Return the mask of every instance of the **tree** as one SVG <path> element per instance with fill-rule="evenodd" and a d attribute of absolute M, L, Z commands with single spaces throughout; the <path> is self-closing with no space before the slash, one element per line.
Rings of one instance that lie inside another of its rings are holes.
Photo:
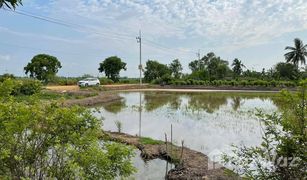
<path fill-rule="evenodd" d="M 206 62 L 209 75 L 209 79 L 212 80 L 219 79 L 223 79 L 227 74 L 230 70 L 228 66 L 228 61 L 223 60 L 219 57 L 215 56 L 215 54 L 213 53 L 208 53 L 206 57 L 204 57 L 204 61 Z"/>
<path fill-rule="evenodd" d="M 0 83 L 0 148 L 0 179 L 115 179 L 120 176 L 128 176 L 135 171 L 132 165 L 131 158 L 133 155 L 133 149 L 124 145 L 109 141 L 107 137 L 104 140 L 104 133 L 101 127 L 101 120 L 92 115 L 91 111 L 85 108 L 75 106 L 70 108 L 61 106 L 63 105 L 55 102 L 43 103 L 34 97 L 30 97 L 25 101 L 18 100 L 10 96 L 13 86 L 8 86 L 12 80 L 7 80 L 3 83 Z"/>
<path fill-rule="evenodd" d="M 297 66 L 298 66 L 299 63 L 304 64 L 306 64 L 307 50 L 307 45 L 304 45 L 302 40 L 298 39 L 300 38 L 295 38 L 294 41 L 294 47 L 287 46 L 285 49 L 286 50 L 290 50 L 290 52 L 289 52 L 284 55 L 287 63 L 292 63 Z"/>
<path fill-rule="evenodd" d="M 24 67 L 25 72 L 26 76 L 29 72 L 30 73 L 30 77 L 33 77 L 45 82 L 45 83 L 49 82 L 52 78 L 54 78 L 59 69 L 62 67 L 60 62 L 56 57 L 45 54 L 39 54 L 35 56 L 34 56 L 31 61 L 32 62 L 28 63 L 26 67 Z"/>
<path fill-rule="evenodd" d="M 0 0 L 0 8 L 3 8 L 5 6 L 10 9 L 14 9 L 17 7 L 15 6 L 22 5 L 22 0 Z"/>
<path fill-rule="evenodd" d="M 118 82 L 120 77 L 119 74 L 121 70 L 126 70 L 126 63 L 122 61 L 119 57 L 115 56 L 113 56 L 106 58 L 101 64 L 100 62 L 100 67 L 98 68 L 99 72 L 105 72 L 105 74 L 109 80 L 110 79 L 114 81 L 112 82 Z"/>
<path fill-rule="evenodd" d="M 146 63 L 145 71 L 144 73 L 144 77 L 147 82 L 151 82 L 153 80 L 158 79 L 165 75 L 170 75 L 171 73 L 170 69 L 167 66 L 167 65 L 159 63 L 158 61 L 152 60 L 148 60 Z"/>
<path fill-rule="evenodd" d="M 234 73 L 235 77 L 236 77 L 240 76 L 243 70 L 242 68 L 245 67 L 241 61 L 236 58 L 233 60 L 232 67 L 233 65 L 233 69 L 232 69 Z"/>
<path fill-rule="evenodd" d="M 293 64 L 280 62 L 280 63 L 277 64 L 274 69 L 274 77 L 277 79 L 294 80 L 298 79 L 299 77 L 299 71 L 296 65 Z"/>
<path fill-rule="evenodd" d="M 177 59 L 173 60 L 173 62 L 169 65 L 169 69 L 170 69 L 173 76 L 173 77 L 177 79 L 180 78 L 180 77 L 182 73 L 181 73 L 183 69 L 181 64 L 179 60 Z"/>
<path fill-rule="evenodd" d="M 195 60 L 189 63 L 189 68 L 191 69 L 192 73 L 197 71 L 201 71 L 205 69 L 205 65 L 203 61 L 197 60 Z"/>

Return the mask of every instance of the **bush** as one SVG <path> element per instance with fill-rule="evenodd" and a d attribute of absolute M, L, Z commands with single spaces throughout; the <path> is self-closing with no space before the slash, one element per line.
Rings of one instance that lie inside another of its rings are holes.
<path fill-rule="evenodd" d="M 9 74 L 7 73 L 0 76 L 0 82 L 3 82 L 7 79 L 15 79 L 15 76 L 13 74 Z"/>
<path fill-rule="evenodd" d="M 0 165 L 0 179 L 115 179 L 120 175 L 123 177 L 127 177 L 132 174 L 135 170 L 131 161 L 133 154 L 133 149 L 125 145 L 113 142 L 109 142 L 100 138 L 102 134 L 101 121 L 92 115 L 92 111 L 79 107 L 66 108 L 56 103 L 43 103 L 34 98 L 27 102 L 18 102 L 13 99 L 2 100 L 0 96 L 0 110 L 1 114 L 0 119 Z"/>
<path fill-rule="evenodd" d="M 171 75 L 167 74 L 166 74 L 162 76 L 161 79 L 160 83 L 164 84 L 168 84 L 167 85 L 171 83 L 172 79 Z"/>
<path fill-rule="evenodd" d="M 24 80 L 16 80 L 8 79 L 1 83 L 0 84 L 0 95 L 2 96 L 15 95 L 13 96 L 22 95 L 32 95 L 40 92 L 42 87 L 42 85 L 40 81 L 28 79 Z"/>
<path fill-rule="evenodd" d="M 99 78 L 100 82 L 101 85 L 105 85 L 114 84 L 114 82 L 110 79 L 103 77 L 104 78 Z"/>
<path fill-rule="evenodd" d="M 27 79 L 28 80 L 24 80 L 18 85 L 20 86 L 16 86 L 13 91 L 13 95 L 32 95 L 40 92 L 42 88 L 42 85 L 40 81 Z"/>

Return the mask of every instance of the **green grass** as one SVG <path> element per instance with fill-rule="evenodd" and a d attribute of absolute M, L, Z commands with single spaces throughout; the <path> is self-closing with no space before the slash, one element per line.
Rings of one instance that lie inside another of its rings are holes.
<path fill-rule="evenodd" d="M 155 140 L 147 137 L 141 137 L 139 141 L 140 141 L 141 144 L 148 145 L 148 144 L 151 145 L 155 145 L 164 144 L 164 142 L 159 140 Z"/>

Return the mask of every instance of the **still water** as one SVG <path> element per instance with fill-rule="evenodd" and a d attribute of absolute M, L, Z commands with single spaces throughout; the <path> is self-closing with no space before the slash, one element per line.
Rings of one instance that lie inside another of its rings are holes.
<path fill-rule="evenodd" d="M 260 122 L 255 115 L 256 109 L 261 110 L 266 113 L 270 113 L 274 111 L 278 111 L 278 104 L 274 93 L 236 93 L 214 92 L 195 92 L 191 93 L 177 92 L 123 92 L 118 94 L 124 98 L 120 101 L 105 105 L 100 108 L 100 113 L 96 113 L 96 116 L 104 118 L 103 125 L 103 129 L 117 132 L 116 121 L 122 122 L 122 131 L 129 134 L 150 137 L 154 139 L 164 140 L 166 133 L 170 138 L 171 124 L 173 128 L 173 140 L 175 144 L 180 145 L 183 140 L 184 145 L 192 149 L 202 152 L 212 158 L 216 161 L 221 153 L 230 151 L 230 144 L 239 145 L 243 144 L 249 146 L 258 145 L 261 143 L 262 129 Z M 161 166 L 161 172 L 165 171 L 165 166 Z"/>

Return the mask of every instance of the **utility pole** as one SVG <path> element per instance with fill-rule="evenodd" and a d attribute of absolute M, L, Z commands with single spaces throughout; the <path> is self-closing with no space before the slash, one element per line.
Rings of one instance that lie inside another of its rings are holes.
<path fill-rule="evenodd" d="M 200 50 L 198 50 L 198 52 L 196 54 L 198 58 L 198 62 L 200 59 Z"/>
<path fill-rule="evenodd" d="M 137 41 L 138 44 L 139 42 L 139 58 L 140 62 L 138 63 L 140 63 L 138 69 L 139 67 L 140 75 L 140 85 L 142 85 L 142 50 L 141 52 L 142 48 L 141 44 L 142 44 L 141 30 L 139 31 L 139 35 L 140 36 L 136 37 Z"/>

